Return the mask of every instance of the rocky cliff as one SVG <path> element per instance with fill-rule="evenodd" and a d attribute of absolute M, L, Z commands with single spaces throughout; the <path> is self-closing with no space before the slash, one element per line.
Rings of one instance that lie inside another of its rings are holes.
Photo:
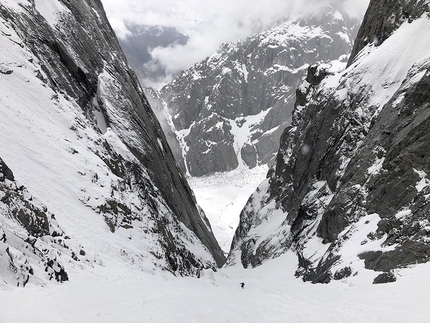
<path fill-rule="evenodd" d="M 358 276 L 363 276 L 376 283 L 396 281 L 396 269 L 428 261 L 430 254 L 429 191 L 429 153 L 427 147 L 430 141 L 427 129 L 430 121 L 429 116 L 430 48 L 429 44 L 430 10 L 428 1 L 376 1 L 372 0 L 358 35 L 347 69 L 339 73 L 333 72 L 330 65 L 314 66 L 308 69 L 308 75 L 298 90 L 292 125 L 283 132 L 275 166 L 271 169 L 266 180 L 251 197 L 243 211 L 228 260 L 228 264 L 241 263 L 245 267 L 258 265 L 289 250 L 294 250 L 298 257 L 297 275 L 308 281 L 326 283 L 334 279 L 352 280 Z"/>
<path fill-rule="evenodd" d="M 197 274 L 201 268 L 221 266 L 224 261 L 224 256 L 215 239 L 204 213 L 196 204 L 194 196 L 176 163 L 162 130 L 152 111 L 135 75 L 128 66 L 113 31 L 110 27 L 100 1 L 81 1 L 52 0 L 9 2 L 0 4 L 0 39 L 1 43 L 0 82 L 2 90 L 0 102 L 1 143 L 0 201 L 2 280 L 9 283 L 43 282 L 52 277 L 63 280 L 67 277 L 65 267 L 93 264 L 102 264 L 115 259 L 146 270 L 161 268 L 183 275 Z"/>
<path fill-rule="evenodd" d="M 218 52 L 181 74 L 161 90 L 161 97 L 168 108 L 174 129 L 178 134 L 188 172 L 193 176 L 201 176 L 219 172 L 230 171 L 239 167 L 253 167 L 269 163 L 274 160 L 282 132 L 291 121 L 291 114 L 294 104 L 296 86 L 306 73 L 307 67 L 317 62 L 327 62 L 338 59 L 345 62 L 351 49 L 358 25 L 357 21 L 331 7 L 324 7 L 317 13 L 289 19 L 262 33 L 252 36 L 237 44 L 225 43 Z"/>

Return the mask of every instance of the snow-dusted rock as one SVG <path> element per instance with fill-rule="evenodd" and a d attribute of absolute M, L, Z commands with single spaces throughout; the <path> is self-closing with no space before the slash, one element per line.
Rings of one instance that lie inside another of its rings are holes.
<path fill-rule="evenodd" d="M 291 113 L 294 106 L 296 86 L 306 73 L 308 66 L 318 62 L 327 62 L 337 59 L 346 62 L 359 23 L 331 7 L 322 7 L 317 13 L 295 18 L 289 18 L 270 29 L 250 37 L 236 44 L 226 43 L 214 54 L 181 74 L 161 90 L 161 96 L 170 112 L 174 129 L 178 134 L 179 141 L 183 148 L 183 157 L 190 175 L 199 176 L 228 171 L 241 167 L 253 167 L 270 163 L 274 160 L 282 132 L 291 121 Z"/>
<path fill-rule="evenodd" d="M 23 1 L 1 2 L 0 7 L 1 88 L 0 113 L 0 155 L 3 160 L 1 180 L 6 182 L 1 191 L 3 205 L 0 217 L 6 239 L 2 245 L 15 267 L 26 266 L 26 235 L 37 238 L 34 247 L 45 255 L 36 255 L 56 278 L 62 267 L 100 264 L 123 261 L 131 266 L 149 271 L 161 268 L 183 275 L 197 275 L 202 268 L 222 266 L 225 258 L 214 237 L 204 214 L 197 205 L 193 194 L 177 166 L 162 130 L 150 107 L 134 73 L 129 68 L 112 29 L 107 20 L 100 1 Z M 10 185 L 17 187 L 15 195 L 11 195 L 8 190 Z M 61 230 L 51 231 L 51 225 L 57 222 Z M 10 205 L 19 203 L 16 213 Z M 36 246 L 41 241 L 51 247 Z M 36 272 L 35 266 L 29 261 L 31 269 Z M 16 240 L 10 239 L 10 235 L 18 235 Z"/>
<path fill-rule="evenodd" d="M 60 282 L 67 281 L 68 276 L 62 264 L 57 261 L 56 249 L 64 249 L 64 231 L 59 227 L 54 214 L 50 213 L 44 205 L 40 205 L 29 193 L 25 187 L 17 185 L 12 171 L 0 157 L 0 211 L 2 215 L 0 234 L 0 269 L 2 281 L 13 286 L 24 287 L 28 282 L 35 283 L 41 283 L 47 280 L 55 279 Z"/>
<path fill-rule="evenodd" d="M 417 263 L 427 262 L 430 256 L 429 223 L 429 191 L 427 176 L 429 169 L 429 152 L 427 148 L 430 142 L 427 129 L 429 124 L 430 40 L 428 31 L 430 27 L 429 3 L 420 1 L 371 1 L 356 44 L 361 44 L 364 38 L 370 39 L 375 31 L 370 25 L 378 25 L 379 30 L 391 30 L 376 42 L 369 42 L 351 59 L 349 68 L 338 73 L 326 66 L 310 68 L 306 80 L 299 89 L 292 125 L 283 133 L 276 163 L 267 179 L 251 197 L 241 216 L 241 221 L 235 235 L 228 261 L 231 264 L 241 261 L 244 266 L 256 266 L 291 249 L 298 253 L 299 267 L 296 274 L 306 280 L 325 283 L 333 279 L 345 279 L 357 275 L 373 277 L 375 283 L 395 281 L 393 270 Z M 396 10 L 407 7 L 411 11 L 403 10 L 403 20 L 397 16 L 394 24 L 391 10 L 379 10 L 381 4 L 384 8 L 390 2 Z M 366 269 L 377 271 L 373 276 Z M 411 15 L 407 12 L 423 13 Z"/>

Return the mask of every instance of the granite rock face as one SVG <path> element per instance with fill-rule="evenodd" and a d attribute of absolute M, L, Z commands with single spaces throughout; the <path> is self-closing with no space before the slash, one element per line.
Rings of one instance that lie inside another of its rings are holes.
<path fill-rule="evenodd" d="M 328 64 L 309 68 L 308 75 L 298 90 L 292 125 L 284 131 L 276 161 L 266 180 L 251 197 L 243 211 L 228 260 L 229 264 L 241 262 L 244 267 L 256 266 L 289 250 L 297 252 L 299 265 L 296 274 L 305 280 L 317 283 L 327 283 L 334 279 L 352 279 L 363 272 L 363 268 L 376 271 L 373 283 L 394 282 L 395 276 L 393 270 L 429 260 L 430 251 L 429 197 L 429 154 L 426 148 L 430 141 L 428 133 L 430 97 L 428 93 L 430 66 L 427 30 L 430 26 L 429 5 L 422 1 L 371 1 L 355 45 L 356 50 L 346 70 L 336 73 Z M 419 48 L 407 47 L 410 41 L 423 44 Z M 379 41 L 362 43 L 376 35 Z"/>
<path fill-rule="evenodd" d="M 0 151 L 4 160 L 1 165 L 3 180 L 18 182 L 39 200 L 45 200 L 47 209 L 61 209 L 60 202 L 47 198 L 54 193 L 54 186 L 71 188 L 75 193 L 62 195 L 71 205 L 69 209 L 63 209 L 64 215 L 56 213 L 57 220 L 67 235 L 73 217 L 90 212 L 91 216 L 102 218 L 108 231 L 115 233 L 125 230 L 154 242 L 146 251 L 150 258 L 142 260 L 130 241 L 123 240 L 127 256 L 132 264 L 136 260 L 183 275 L 197 275 L 202 268 L 222 266 L 225 258 L 214 237 L 204 213 L 196 204 L 195 198 L 176 162 L 162 130 L 133 71 L 128 67 L 125 57 L 109 24 L 100 1 L 52 1 L 45 5 L 31 1 L 0 5 L 0 17 L 3 57 L 0 65 L 10 73 L 1 73 L 3 121 L 10 117 L 9 125 L 17 125 L 15 131 L 25 133 L 29 129 L 35 134 L 26 141 L 3 130 L 0 140 L 14 149 Z M 27 208 L 36 214 L 38 221 L 26 220 L 18 215 L 14 217 L 31 237 L 40 231 L 53 235 L 47 228 L 49 222 L 29 203 Z M 50 165 L 65 174 L 61 176 L 43 166 L 62 151 L 67 151 L 68 157 Z M 46 175 L 43 182 L 46 192 L 40 191 L 31 179 L 45 171 Z M 26 155 L 35 171 L 24 176 Z M 79 245 L 86 242 L 72 240 L 67 247 L 77 246 L 73 253 L 79 254 Z M 18 90 L 12 85 L 19 84 L 24 79 L 20 94 L 15 100 L 10 99 Z M 31 107 L 24 118 L 17 117 L 21 108 Z M 30 154 L 31 149 L 45 153 L 36 153 L 32 162 Z M 80 183 L 81 188 L 68 185 L 70 181 Z M 29 147 L 33 139 L 41 147 Z M 41 114 L 48 116 L 35 123 Z M 23 209 L 29 201 L 24 196 Z M 1 218 L 10 218 L 3 211 Z M 123 233 L 114 238 L 122 240 Z M 81 180 L 70 180 L 79 175 Z M 195 244 L 191 252 L 189 244 Z M 71 252 L 61 252 L 71 256 Z"/>
<path fill-rule="evenodd" d="M 296 86 L 306 73 L 308 66 L 318 62 L 328 62 L 336 59 L 347 61 L 358 26 L 358 22 L 330 7 L 325 7 L 317 14 L 312 14 L 283 22 L 268 30 L 236 44 L 229 43 L 223 44 L 219 51 L 178 76 L 161 90 L 161 97 L 171 116 L 172 126 L 183 149 L 182 157 L 191 176 L 200 176 L 233 170 L 240 166 L 252 168 L 258 165 L 265 165 L 274 161 L 280 136 L 285 128 L 291 121 L 291 113 L 294 107 Z"/>

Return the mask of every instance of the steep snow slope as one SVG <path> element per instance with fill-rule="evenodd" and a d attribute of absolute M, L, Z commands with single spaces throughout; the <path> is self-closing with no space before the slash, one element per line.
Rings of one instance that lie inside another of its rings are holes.
<path fill-rule="evenodd" d="M 0 313 L 0 321 L 11 323 L 25 322 L 44 323 L 73 322 L 125 323 L 168 322 L 182 323 L 195 322 L 219 323 L 226 322 L 320 323 L 324 322 L 343 323 L 347 322 L 362 323 L 418 323 L 427 322 L 430 312 L 427 294 L 430 287 L 428 278 L 429 264 L 418 265 L 411 270 L 400 270 L 397 284 L 379 285 L 364 285 L 356 281 L 352 283 L 335 282 L 328 285 L 313 285 L 294 278 L 293 274 L 297 264 L 295 255 L 291 253 L 283 256 L 260 267 L 252 270 L 233 268 L 222 269 L 218 273 L 208 274 L 200 279 L 190 278 L 175 279 L 166 275 L 151 275 L 122 268 L 100 267 L 82 272 L 71 272 L 71 281 L 66 284 L 49 286 L 44 288 L 36 287 L 6 291 L 0 289 L 0 299 L 2 306 Z M 243 290 L 238 286 L 242 280 L 246 284 Z M 73 279 L 75 274 L 83 279 Z"/>
<path fill-rule="evenodd" d="M 271 170 L 269 178 L 254 193 L 242 213 L 229 258 L 229 264 L 241 263 L 245 266 L 255 266 L 290 249 L 296 250 L 299 260 L 297 274 L 315 283 L 363 275 L 376 283 L 394 281 L 396 268 L 429 261 L 428 183 L 427 179 L 429 154 L 427 147 L 430 140 L 427 135 L 429 98 L 428 93 L 430 57 L 429 35 L 430 25 L 428 2 L 408 2 L 398 1 L 395 5 L 396 19 L 383 16 L 387 11 L 375 11 L 379 2 L 372 0 L 366 17 L 375 17 L 386 26 L 395 23 L 388 38 L 369 43 L 352 59 L 349 68 L 339 73 L 334 73 L 329 65 L 310 68 L 306 80 L 298 90 L 292 126 L 284 132 L 275 167 Z M 360 30 L 366 30 L 374 21 L 365 20 Z M 425 13 L 418 17 L 409 15 L 409 11 Z M 369 39 L 370 34 L 361 33 L 362 37 Z"/>
<path fill-rule="evenodd" d="M 187 172 L 192 176 L 201 176 L 230 171 L 235 169 L 252 168 L 258 165 L 266 165 L 274 160 L 278 146 L 280 136 L 285 128 L 291 121 L 291 114 L 294 104 L 296 86 L 305 74 L 308 66 L 317 62 L 327 62 L 339 59 L 345 61 L 352 48 L 352 44 L 358 22 L 333 8 L 327 6 L 320 9 L 318 13 L 312 13 L 298 17 L 289 18 L 266 31 L 250 37 L 238 44 L 226 43 L 214 54 L 178 76 L 161 90 L 161 98 L 171 114 L 172 125 L 182 147 L 182 154 L 177 157 L 184 158 Z"/>
<path fill-rule="evenodd" d="M 161 268 L 183 275 L 196 274 L 203 268 L 221 265 L 225 258 L 212 233 L 204 213 L 198 207 L 186 181 L 177 167 L 163 133 L 133 73 L 128 67 L 99 1 L 88 3 L 83 1 L 67 2 L 51 0 L 47 1 L 3 1 L 0 5 L 0 89 L 0 159 L 0 249 L 1 283 L 24 285 L 29 282 L 42 284 L 48 279 L 66 280 L 68 271 L 75 267 L 107 266 L 120 262 L 149 271 Z"/>

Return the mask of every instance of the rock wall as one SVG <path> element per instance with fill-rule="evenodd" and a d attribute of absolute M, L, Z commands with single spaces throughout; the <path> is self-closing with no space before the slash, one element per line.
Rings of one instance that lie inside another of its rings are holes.
<path fill-rule="evenodd" d="M 374 35 L 371 27 L 366 35 L 367 26 L 386 21 L 381 30 L 390 30 L 390 36 L 382 42 L 367 44 L 348 68 L 341 73 L 333 73 L 328 66 L 311 67 L 305 80 L 298 90 L 292 125 L 283 132 L 276 164 L 268 174 L 268 178 L 251 198 L 243 211 L 228 260 L 229 265 L 240 262 L 245 266 L 256 266 L 291 249 L 297 253 L 299 266 L 296 274 L 305 280 L 317 283 L 327 283 L 332 280 L 349 279 L 365 274 L 366 269 L 377 271 L 373 276 L 374 283 L 395 281 L 395 269 L 429 261 L 428 185 L 428 154 L 423 147 L 429 143 L 430 138 L 425 130 L 429 120 L 429 98 L 424 89 L 428 86 L 430 65 L 426 29 L 429 25 L 429 6 L 423 2 L 394 1 L 393 8 L 410 8 L 412 13 L 426 11 L 423 15 L 392 25 L 391 11 L 379 10 L 380 1 L 371 1 L 356 44 Z M 407 45 L 411 40 L 416 44 L 422 44 L 418 50 Z"/>
<path fill-rule="evenodd" d="M 15 131 L 25 133 L 34 128 L 34 138 L 47 138 L 37 141 L 41 147 L 25 147 L 32 141 L 3 132 L 0 139 L 16 149 L 0 151 L 5 161 L 14 172 L 19 185 L 31 186 L 36 199 L 47 200 L 47 209 L 62 209 L 58 202 L 47 198 L 53 195 L 48 184 L 46 192 L 39 192 L 29 177 L 21 176 L 26 169 L 17 152 L 28 154 L 31 150 L 62 154 L 62 150 L 69 153 L 67 160 L 59 160 L 55 167 L 62 164 L 64 176 L 39 168 L 51 157 L 36 153 L 34 162 L 27 166 L 47 174 L 45 181 L 56 187 L 62 180 L 67 188 L 72 177 L 80 176 L 81 187 L 70 186 L 73 194 L 64 197 L 70 201 L 72 209 L 60 212 L 81 214 L 91 210 L 93 217 L 102 217 L 107 228 L 115 234 L 126 229 L 154 243 L 146 252 L 152 259 L 142 259 L 135 251 L 127 253 L 131 262 L 137 259 L 143 263 L 157 265 L 178 274 L 195 275 L 203 268 L 222 266 L 225 258 L 214 237 L 204 213 L 197 205 L 193 194 L 177 165 L 163 132 L 144 94 L 134 73 L 128 66 L 114 33 L 109 24 L 100 1 L 51 1 L 44 3 L 24 0 L 17 4 L 0 4 L 2 46 L 6 52 L 1 62 L 2 70 L 1 78 L 2 88 L 13 93 L 3 93 L 2 111 L 11 118 L 8 124 L 17 124 Z M 16 91 L 12 84 L 20 84 L 22 72 L 27 75 L 19 97 L 14 100 L 10 99 Z M 61 227 L 73 227 L 71 217 L 58 214 L 62 221 Z M 20 107 L 30 107 L 39 98 L 40 104 L 35 103 L 24 118 L 19 118 Z M 14 217 L 28 232 L 29 236 L 34 236 L 35 228 Z M 132 241 L 123 240 L 124 249 L 134 250 Z M 34 222 L 41 230 L 47 224 Z M 69 245 L 85 244 L 85 241 L 75 241 Z M 48 119 L 38 118 L 45 114 Z M 32 119 L 39 120 L 35 125 Z M 2 217 L 9 217 L 3 212 Z"/>
<path fill-rule="evenodd" d="M 161 90 L 161 96 L 167 106 L 172 117 L 173 125 L 183 149 L 183 153 L 188 171 L 193 176 L 202 176 L 218 172 L 227 172 L 242 166 L 252 168 L 256 166 L 271 163 L 275 158 L 279 139 L 284 129 L 291 121 L 291 113 L 294 106 L 294 96 L 297 85 L 305 74 L 308 66 L 318 62 L 327 62 L 335 59 L 346 60 L 351 50 L 358 22 L 344 14 L 331 7 L 323 7 L 318 14 L 312 14 L 280 23 L 272 28 L 236 44 L 227 43 L 222 46 L 218 52 L 181 74 Z"/>

